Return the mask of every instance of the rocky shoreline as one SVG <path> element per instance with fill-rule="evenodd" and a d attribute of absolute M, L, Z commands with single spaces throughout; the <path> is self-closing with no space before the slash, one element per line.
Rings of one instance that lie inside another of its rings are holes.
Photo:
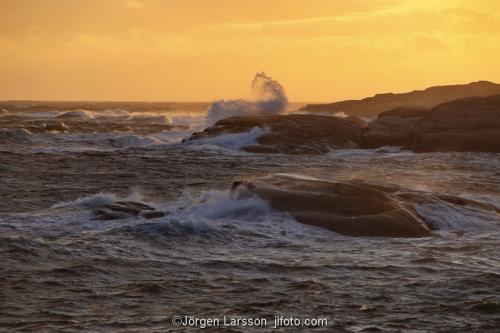
<path fill-rule="evenodd" d="M 451 151 L 500 152 L 500 95 L 484 97 L 470 97 L 443 103 L 431 109 L 412 107 L 401 107 L 379 114 L 377 118 L 367 124 L 360 118 L 351 116 L 344 118 L 311 114 L 297 114 L 262 116 L 247 116 L 226 118 L 201 132 L 195 133 L 186 141 L 205 139 L 225 134 L 244 133 L 256 127 L 266 130 L 257 140 L 255 144 L 242 147 L 244 151 L 260 153 L 309 154 L 322 154 L 334 149 L 355 149 L 378 148 L 384 146 L 397 146 L 417 152 L 430 152 Z"/>

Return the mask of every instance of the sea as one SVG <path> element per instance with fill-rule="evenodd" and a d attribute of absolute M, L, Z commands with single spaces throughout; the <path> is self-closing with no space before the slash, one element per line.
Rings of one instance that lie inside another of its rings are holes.
<path fill-rule="evenodd" d="M 500 153 L 414 153 L 394 146 L 381 149 L 335 150 L 323 155 L 256 154 L 240 151 L 242 146 L 256 141 L 260 130 L 197 141 L 182 141 L 192 133 L 211 125 L 207 114 L 211 103 L 12 102 L 0 103 L 0 332 L 287 332 L 500 332 Z M 298 222 L 286 213 L 274 211 L 268 203 L 257 197 L 234 198 L 230 192 L 232 182 L 277 174 L 334 181 L 356 179 L 426 195 L 450 194 L 498 207 L 494 210 L 448 204 L 423 204 L 417 208 L 420 215 L 437 227 L 430 238 L 406 238 L 349 237 Z M 135 216 L 107 221 L 95 219 L 94 209 L 119 201 L 142 202 L 166 214 L 153 220 Z M 223 325 L 225 319 L 238 321 L 237 325 Z M 218 325 L 205 325 L 212 319 L 219 319 Z M 255 325 L 258 320 L 267 319 L 267 325 Z M 290 104 L 290 113 L 301 105 Z M 296 319 L 276 322 L 275 318 Z"/>

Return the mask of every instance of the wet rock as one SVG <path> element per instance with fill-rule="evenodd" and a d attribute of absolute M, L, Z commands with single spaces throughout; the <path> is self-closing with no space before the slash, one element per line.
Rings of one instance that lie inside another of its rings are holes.
<path fill-rule="evenodd" d="M 152 207 L 148 205 L 142 203 L 130 201 L 117 201 L 117 202 L 99 207 L 92 212 L 95 218 L 99 220 L 110 220 L 126 218 L 134 216 L 139 216 L 143 217 L 147 219 L 159 218 L 165 216 L 165 213 L 156 210 Z"/>
<path fill-rule="evenodd" d="M 95 219 L 100 220 L 113 220 L 126 218 L 131 216 L 125 213 L 113 211 L 112 209 L 102 208 L 98 208 L 100 209 L 95 209 L 93 212 Z"/>
<path fill-rule="evenodd" d="M 338 233 L 350 236 L 412 237 L 425 237 L 430 235 L 430 229 L 422 219 L 413 212 L 413 207 L 399 202 L 391 192 L 385 188 L 358 181 L 332 182 L 300 179 L 292 177 L 274 176 L 253 181 L 235 182 L 232 187 L 232 192 L 239 196 L 254 194 L 267 201 L 276 210 L 289 213 L 299 222 L 326 228 Z"/>
<path fill-rule="evenodd" d="M 255 145 L 248 145 L 242 148 L 244 151 L 263 153 L 308 154 L 323 154 L 333 149 L 352 148 L 359 148 L 362 143 L 362 127 L 358 121 L 336 117 L 316 115 L 293 114 L 289 115 L 255 116 L 232 117 L 221 120 L 214 125 L 201 132 L 193 134 L 187 141 L 210 138 L 218 135 L 248 132 L 257 127 L 266 131 L 258 137 Z"/>
<path fill-rule="evenodd" d="M 163 212 L 159 211 L 152 211 L 150 212 L 145 212 L 141 214 L 141 216 L 147 219 L 148 219 L 160 218 L 165 216 L 167 215 Z"/>

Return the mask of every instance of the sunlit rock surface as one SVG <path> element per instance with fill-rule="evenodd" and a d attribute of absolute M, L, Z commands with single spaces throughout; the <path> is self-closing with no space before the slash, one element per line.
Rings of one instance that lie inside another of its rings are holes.
<path fill-rule="evenodd" d="M 411 207 L 401 203 L 388 191 L 382 187 L 356 181 L 331 182 L 288 177 L 273 177 L 260 179 L 253 181 L 234 182 L 232 190 L 236 195 L 243 196 L 252 193 L 265 200 L 276 210 L 289 213 L 299 222 L 326 228 L 338 233 L 350 236 L 412 237 L 424 237 L 430 235 L 430 229 L 421 218 L 411 211 Z"/>

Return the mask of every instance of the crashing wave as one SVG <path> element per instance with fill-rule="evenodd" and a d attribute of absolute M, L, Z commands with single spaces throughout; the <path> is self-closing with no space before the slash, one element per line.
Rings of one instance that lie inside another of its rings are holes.
<path fill-rule="evenodd" d="M 109 109 L 103 111 L 98 114 L 99 117 L 108 118 L 129 118 L 130 116 L 129 112 L 125 110 L 121 109 Z"/>
<path fill-rule="evenodd" d="M 94 208 L 102 206 L 113 203 L 117 200 L 117 196 L 113 194 L 105 193 L 100 193 L 88 196 L 81 197 L 73 201 L 60 203 L 54 205 L 50 208 L 58 208 L 77 207 L 81 207 Z"/>
<path fill-rule="evenodd" d="M 70 111 L 64 112 L 56 116 L 56 118 L 61 119 L 93 119 L 94 117 L 93 113 L 89 111 L 81 110 L 76 110 L 74 111 Z"/>
<path fill-rule="evenodd" d="M 209 146 L 214 146 L 224 148 L 230 150 L 240 151 L 242 147 L 249 146 L 257 144 L 257 139 L 265 133 L 267 132 L 259 127 L 253 127 L 250 131 L 241 133 L 233 133 L 223 134 L 212 137 L 197 140 L 193 141 L 187 141 L 184 143 L 186 146 L 207 148 L 205 147 Z"/>
<path fill-rule="evenodd" d="M 255 75 L 251 85 L 253 98 L 250 100 L 239 99 L 235 100 L 222 100 L 213 102 L 208 111 L 207 116 L 207 125 L 211 125 L 222 119 L 235 116 L 258 115 L 273 115 L 282 113 L 287 109 L 288 99 L 282 85 L 277 81 L 266 75 L 262 71 Z"/>

